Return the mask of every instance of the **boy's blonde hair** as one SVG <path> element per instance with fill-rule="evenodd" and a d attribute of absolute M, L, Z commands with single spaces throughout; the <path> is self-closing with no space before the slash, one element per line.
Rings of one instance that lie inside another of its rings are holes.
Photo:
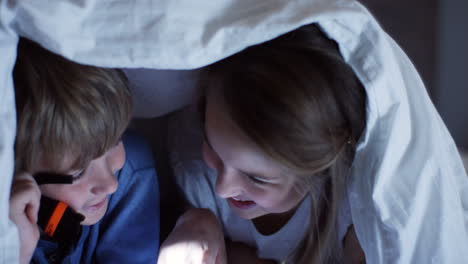
<path fill-rule="evenodd" d="M 18 46 L 18 55 L 14 71 L 14 79 L 17 115 L 17 133 L 15 145 L 15 171 L 30 171 L 37 167 L 39 163 L 44 164 L 52 171 L 59 171 L 66 158 L 71 159 L 71 169 L 80 169 L 86 167 L 90 161 L 102 155 L 119 141 L 131 118 L 131 98 L 125 75 L 120 70 L 102 68 L 77 64 L 46 50 L 29 40 L 21 39 Z"/>

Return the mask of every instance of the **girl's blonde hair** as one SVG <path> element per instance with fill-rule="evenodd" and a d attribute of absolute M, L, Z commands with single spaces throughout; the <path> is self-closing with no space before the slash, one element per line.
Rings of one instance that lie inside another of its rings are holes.
<path fill-rule="evenodd" d="M 125 75 L 120 70 L 102 68 L 77 64 L 44 49 L 26 38 L 19 41 L 17 59 L 14 70 L 14 79 L 17 116 L 17 133 L 15 145 L 15 171 L 29 171 L 38 166 L 39 162 L 46 164 L 51 171 L 59 170 L 66 157 L 73 157 L 72 168 L 79 169 L 84 168 L 92 160 L 100 156 L 117 143 L 128 124 L 131 117 L 131 98 Z"/>
<path fill-rule="evenodd" d="M 336 43 L 325 36 L 316 25 L 312 24 L 293 31 L 268 42 L 250 47 L 239 53 L 207 67 L 202 76 L 201 83 L 202 89 L 218 89 L 232 119 L 240 129 L 268 155 L 279 163 L 288 168 L 297 178 L 297 186 L 305 186 L 312 198 L 311 223 L 307 230 L 308 234 L 294 254 L 285 262 L 290 263 L 341 263 L 341 245 L 336 232 L 337 213 L 346 190 L 346 181 L 354 156 L 356 145 L 366 126 L 366 95 L 363 86 L 341 56 Z"/>

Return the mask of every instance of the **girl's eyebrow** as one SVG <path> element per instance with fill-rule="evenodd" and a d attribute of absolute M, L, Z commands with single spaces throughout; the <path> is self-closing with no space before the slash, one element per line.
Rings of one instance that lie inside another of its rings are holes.
<path fill-rule="evenodd" d="M 241 170 L 237 170 L 240 172 L 250 177 L 258 178 L 267 181 L 269 181 L 277 179 L 277 177 L 268 177 L 255 173 L 248 172 Z M 216 153 L 216 152 L 209 141 L 208 137 L 207 136 L 206 131 L 207 130 L 203 129 L 203 136 L 206 143 L 211 149 L 212 151 Z"/>
<path fill-rule="evenodd" d="M 253 173 L 246 172 L 241 170 L 239 170 L 241 173 L 246 175 L 250 177 L 256 178 L 267 181 L 273 180 L 275 178 L 269 178 L 262 175 L 257 174 Z"/>
<path fill-rule="evenodd" d="M 281 177 L 275 176 L 266 176 L 261 174 L 249 172 L 241 170 L 237 170 L 240 172 L 250 177 L 258 178 L 262 180 L 269 181 L 274 181 L 280 178 Z"/>

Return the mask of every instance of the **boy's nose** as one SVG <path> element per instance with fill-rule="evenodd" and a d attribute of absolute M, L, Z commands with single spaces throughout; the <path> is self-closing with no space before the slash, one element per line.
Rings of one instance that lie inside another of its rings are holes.
<path fill-rule="evenodd" d="M 100 175 L 96 177 L 96 178 L 93 185 L 92 184 L 91 192 L 95 194 L 103 194 L 108 195 L 113 193 L 117 190 L 118 184 L 118 182 L 112 170 L 103 168 L 99 173 Z"/>
<path fill-rule="evenodd" d="M 118 185 L 118 182 L 115 176 L 115 173 L 122 168 L 125 162 L 125 151 L 122 142 L 119 142 L 118 144 L 107 152 L 105 154 L 102 158 L 101 162 L 101 166 L 99 166 L 99 171 L 95 181 L 91 190 L 95 194 L 105 193 L 106 195 L 114 193 L 117 189 Z"/>
<path fill-rule="evenodd" d="M 232 170 L 224 169 L 222 172 L 218 171 L 215 188 L 218 195 L 223 198 L 227 198 L 234 197 L 240 195 L 243 191 L 243 187 L 241 175 Z"/>

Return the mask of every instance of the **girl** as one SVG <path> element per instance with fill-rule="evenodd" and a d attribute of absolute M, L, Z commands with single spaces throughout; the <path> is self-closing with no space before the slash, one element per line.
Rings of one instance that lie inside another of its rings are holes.
<path fill-rule="evenodd" d="M 347 176 L 351 167 L 357 143 L 366 126 L 366 95 L 363 87 L 352 70 L 342 59 L 336 43 L 325 36 L 316 25 L 312 24 L 298 29 L 265 43 L 250 47 L 243 51 L 206 68 L 201 78 L 201 86 L 204 92 L 200 105 L 204 131 L 201 149 L 204 160 L 210 169 L 200 162 L 201 157 L 187 150 L 189 143 L 197 134 L 190 137 L 174 135 L 172 159 L 177 181 L 193 207 L 208 208 L 218 217 L 226 238 L 226 250 L 229 263 L 252 263 L 270 260 L 291 263 L 341 263 L 345 253 L 348 261 L 355 257 L 358 262 L 363 260 L 362 251 L 352 250 L 354 254 L 348 254 L 349 249 L 360 249 L 354 234 L 346 196 Z M 169 240 L 171 244 L 184 234 L 179 230 L 185 228 L 196 233 L 188 222 L 196 222 L 197 229 L 204 225 L 202 219 L 210 219 L 208 212 L 205 217 L 184 217 Z M 177 131 L 187 131 L 192 122 L 189 117 L 182 117 L 172 122 Z M 215 250 L 205 250 L 200 258 L 216 260 L 216 256 L 223 255 L 224 247 L 214 246 Z M 213 235 L 211 239 L 201 235 L 200 244 L 209 245 L 219 245 L 219 235 Z M 160 258 L 169 257 L 169 243 L 164 244 Z M 217 233 L 216 225 L 207 224 L 205 229 Z M 193 251 L 193 245 L 185 250 Z M 224 262 L 218 256 L 217 263 Z"/>

